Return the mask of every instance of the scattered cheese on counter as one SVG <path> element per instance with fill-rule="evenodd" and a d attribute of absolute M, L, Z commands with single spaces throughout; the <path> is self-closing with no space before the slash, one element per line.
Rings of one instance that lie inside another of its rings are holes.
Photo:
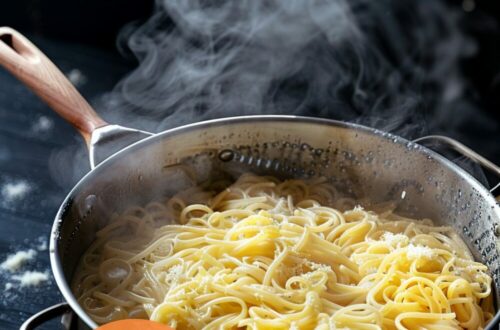
<path fill-rule="evenodd" d="M 71 70 L 66 74 L 66 75 L 68 79 L 71 83 L 77 87 L 81 87 L 83 85 L 87 82 L 87 78 L 86 77 L 81 70 L 75 68 Z"/>
<path fill-rule="evenodd" d="M 46 251 L 48 247 L 47 241 L 42 241 L 37 247 L 38 250 L 41 251 Z"/>
<path fill-rule="evenodd" d="M 30 185 L 25 181 L 20 181 L 16 182 L 10 182 L 6 184 L 2 187 L 2 196 L 8 201 L 12 201 L 16 199 L 23 198 L 31 189 Z"/>
<path fill-rule="evenodd" d="M 33 259 L 36 255 L 37 253 L 34 249 L 30 249 L 26 251 L 18 251 L 18 252 L 7 257 L 7 259 L 0 265 L 2 269 L 4 269 L 10 272 L 13 272 L 20 268 L 24 264 L 28 261 Z"/>
<path fill-rule="evenodd" d="M 41 133 L 46 132 L 53 128 L 54 124 L 54 122 L 49 118 L 45 116 L 40 116 L 37 120 L 32 126 L 32 130 L 36 133 Z"/>
<path fill-rule="evenodd" d="M 35 271 L 27 271 L 20 275 L 16 275 L 12 277 L 14 280 L 18 280 L 20 283 L 21 287 L 32 286 L 37 286 L 43 282 L 47 281 L 49 278 L 48 274 Z"/>

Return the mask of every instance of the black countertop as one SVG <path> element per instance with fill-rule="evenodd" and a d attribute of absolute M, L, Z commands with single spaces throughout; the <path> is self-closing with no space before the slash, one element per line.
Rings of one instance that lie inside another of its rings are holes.
<path fill-rule="evenodd" d="M 32 249 L 37 251 L 36 258 L 24 265 L 18 272 L 12 273 L 5 270 L 0 270 L 0 329 L 17 329 L 23 321 L 34 313 L 63 300 L 51 274 L 48 249 L 44 245 L 48 240 L 54 217 L 63 199 L 78 179 L 88 168 L 83 141 L 73 128 L 54 113 L 24 86 L 4 70 L 0 69 L 0 263 L 9 255 L 18 251 Z M 66 73 L 72 76 L 84 96 L 92 102 L 103 93 L 112 89 L 118 79 L 130 69 L 115 55 L 106 52 L 75 44 L 60 43 L 37 39 L 32 40 Z M 38 286 L 21 288 L 13 277 L 26 271 L 36 271 L 49 273 L 49 281 Z M 54 321 L 42 328 L 59 329 L 58 322 Z M 78 171 L 74 171 L 75 162 L 83 162 Z M 5 286 L 14 285 L 9 289 Z"/>

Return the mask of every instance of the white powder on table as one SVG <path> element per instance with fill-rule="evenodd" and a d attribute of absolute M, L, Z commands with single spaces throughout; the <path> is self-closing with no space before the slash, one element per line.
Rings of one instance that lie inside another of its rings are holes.
<path fill-rule="evenodd" d="M 27 271 L 20 275 L 16 275 L 12 277 L 15 280 L 19 281 L 21 287 L 33 286 L 37 286 L 43 282 L 47 281 L 49 277 L 47 273 L 46 272 L 44 273 L 36 271 Z"/>
<path fill-rule="evenodd" d="M 32 127 L 32 131 L 38 133 L 46 132 L 53 128 L 54 124 L 53 120 L 48 117 L 44 116 L 40 116 L 37 121 L 33 123 Z"/>
<path fill-rule="evenodd" d="M 87 79 L 85 75 L 80 70 L 75 68 L 75 69 L 70 70 L 66 75 L 68 79 L 74 86 L 79 87 L 83 85 L 87 82 Z"/>
<path fill-rule="evenodd" d="M 3 197 L 8 201 L 12 201 L 17 199 L 24 198 L 29 191 L 31 190 L 31 186 L 25 181 L 19 181 L 15 182 L 10 182 L 5 184 L 2 188 L 1 192 Z"/>
<path fill-rule="evenodd" d="M 4 262 L 0 265 L 1 268 L 10 272 L 13 272 L 17 270 L 22 266 L 28 261 L 33 259 L 37 254 L 36 250 L 30 249 L 26 251 L 19 251 L 14 254 L 8 256 Z"/>
<path fill-rule="evenodd" d="M 35 287 L 49 280 L 49 271 L 41 272 L 36 270 L 36 269 L 21 271 L 21 269 L 25 264 L 34 259 L 38 254 L 37 250 L 40 251 L 45 251 L 47 248 L 47 239 L 45 236 L 41 236 L 30 243 L 31 249 L 23 250 L 18 251 L 7 256 L 5 260 L 0 265 L 1 274 L 0 275 L 5 282 L 4 290 L 4 298 L 15 299 L 17 290 L 12 290 L 27 287 Z"/>
<path fill-rule="evenodd" d="M 46 251 L 48 247 L 48 245 L 47 238 L 44 236 L 39 236 L 37 240 L 39 243 L 36 247 L 37 250 L 40 251 Z"/>

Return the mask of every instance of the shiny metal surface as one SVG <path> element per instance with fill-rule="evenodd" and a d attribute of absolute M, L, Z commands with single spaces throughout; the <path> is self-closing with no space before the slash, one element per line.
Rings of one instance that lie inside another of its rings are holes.
<path fill-rule="evenodd" d="M 32 330 L 47 321 L 54 318 L 59 317 L 67 313 L 71 312 L 70 306 L 65 302 L 58 304 L 49 307 L 33 315 L 28 319 L 21 325 L 20 330 Z"/>
<path fill-rule="evenodd" d="M 108 125 L 97 128 L 92 133 L 89 148 L 89 155 L 90 165 L 92 169 L 100 163 L 109 157 L 125 147 L 152 135 L 151 133 L 139 130 L 124 127 L 117 125 Z"/>
<path fill-rule="evenodd" d="M 489 170 L 499 178 L 499 182 L 492 188 L 491 187 L 490 192 L 494 194 L 494 193 L 500 186 L 500 167 L 496 165 L 487 159 L 477 153 L 468 147 L 457 141 L 451 138 L 444 136 L 436 135 L 432 135 L 419 138 L 413 141 L 417 143 L 426 142 L 437 142 L 446 145 L 471 160 L 477 163 L 484 168 Z"/>
<path fill-rule="evenodd" d="M 434 152 L 417 144 L 387 133 L 358 125 L 328 120 L 287 116 L 251 116 L 216 120 L 180 127 L 147 138 L 119 152 L 98 166 L 81 180 L 66 198 L 55 220 L 50 242 L 51 263 L 56 280 L 65 298 L 83 321 L 90 327 L 96 326 L 78 304 L 70 289 L 70 283 L 79 258 L 94 239 L 95 232 L 106 225 L 111 213 L 123 211 L 127 206 L 167 197 L 180 190 L 218 176 L 235 177 L 245 171 L 289 177 L 325 176 L 346 194 L 375 201 L 396 201 L 399 213 L 432 218 L 437 223 L 453 226 L 464 239 L 476 258 L 489 266 L 495 281 L 497 304 L 500 268 L 499 253 L 499 239 L 494 235 L 500 220 L 500 208 L 489 191 L 463 170 Z"/>

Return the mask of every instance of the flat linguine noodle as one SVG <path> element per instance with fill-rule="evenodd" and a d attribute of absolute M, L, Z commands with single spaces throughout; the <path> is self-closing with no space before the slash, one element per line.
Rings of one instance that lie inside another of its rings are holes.
<path fill-rule="evenodd" d="M 145 208 L 135 207 L 116 217 L 104 228 L 97 233 L 97 238 L 82 258 L 73 283 L 73 290 L 84 310 L 99 324 L 126 318 L 147 318 L 182 329 L 482 329 L 492 317 L 491 279 L 486 266 L 474 260 L 465 244 L 451 228 L 435 226 L 430 220 L 413 220 L 396 215 L 390 210 L 373 212 L 355 206 L 353 200 L 339 197 L 336 191 L 323 180 L 290 180 L 282 182 L 274 178 L 244 174 L 237 182 L 215 196 L 193 189 L 173 197 L 165 203 L 150 203 Z"/>

